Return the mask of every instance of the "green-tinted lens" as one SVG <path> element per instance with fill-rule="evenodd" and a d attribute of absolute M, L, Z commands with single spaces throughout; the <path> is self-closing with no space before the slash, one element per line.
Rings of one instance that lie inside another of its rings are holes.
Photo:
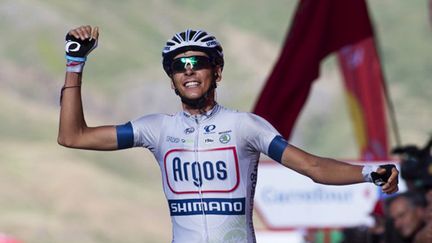
<path fill-rule="evenodd" d="M 189 57 L 184 57 L 178 58 L 173 60 L 172 65 L 172 71 L 175 72 L 183 72 L 189 67 L 193 70 L 198 70 L 210 67 L 211 65 L 209 58 L 204 56 L 191 56 Z"/>

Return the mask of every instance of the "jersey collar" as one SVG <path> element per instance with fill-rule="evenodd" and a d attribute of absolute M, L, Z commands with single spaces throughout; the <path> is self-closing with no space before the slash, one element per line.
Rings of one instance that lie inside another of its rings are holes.
<path fill-rule="evenodd" d="M 183 111 L 183 115 L 187 118 L 189 118 L 198 121 L 203 121 L 212 117 L 220 110 L 221 106 L 217 103 L 213 106 L 213 108 L 204 113 L 200 114 L 191 115 L 189 112 L 185 111 Z"/>

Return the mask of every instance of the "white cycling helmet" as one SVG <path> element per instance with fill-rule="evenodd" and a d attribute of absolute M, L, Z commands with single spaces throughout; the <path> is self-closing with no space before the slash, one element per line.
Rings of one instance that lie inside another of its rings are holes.
<path fill-rule="evenodd" d="M 172 38 L 167 41 L 162 53 L 163 60 L 162 61 L 165 72 L 169 75 L 171 74 L 171 64 L 174 57 L 180 53 L 191 50 L 196 51 L 201 51 L 206 53 L 210 58 L 213 64 L 221 66 L 223 69 L 224 62 L 223 55 L 223 51 L 222 47 L 217 39 L 213 36 L 202 30 L 195 30 L 187 29 L 186 31 L 180 32 L 175 34 Z"/>

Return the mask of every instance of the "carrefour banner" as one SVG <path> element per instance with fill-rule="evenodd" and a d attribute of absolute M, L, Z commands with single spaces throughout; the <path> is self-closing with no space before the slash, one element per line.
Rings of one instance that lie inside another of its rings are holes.
<path fill-rule="evenodd" d="M 255 195 L 255 207 L 260 218 L 269 229 L 280 230 L 299 228 L 333 228 L 363 225 L 368 225 L 372 222 L 369 214 L 373 209 L 375 203 L 379 195 L 379 188 L 371 183 L 363 183 L 345 186 L 333 186 L 323 185 L 315 183 L 310 179 L 275 162 L 260 162 L 259 168 L 258 179 Z M 381 163 L 388 163 L 391 161 L 384 161 Z"/>

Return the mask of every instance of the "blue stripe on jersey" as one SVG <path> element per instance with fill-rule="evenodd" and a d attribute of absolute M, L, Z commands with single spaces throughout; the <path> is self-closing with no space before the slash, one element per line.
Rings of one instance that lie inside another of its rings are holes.
<path fill-rule="evenodd" d="M 272 140 L 269 146 L 268 152 L 268 156 L 274 160 L 278 162 L 281 162 L 283 152 L 288 145 L 288 143 L 282 136 L 278 135 Z"/>
<path fill-rule="evenodd" d="M 124 149 L 133 147 L 134 143 L 134 137 L 133 130 L 131 122 L 129 122 L 123 125 L 116 126 L 117 138 L 118 149 Z"/>
<path fill-rule="evenodd" d="M 192 199 L 168 200 L 170 211 L 170 216 L 179 216 L 198 215 L 202 215 L 203 213 L 207 215 L 245 215 L 245 198 L 203 198 L 201 199 Z"/>

